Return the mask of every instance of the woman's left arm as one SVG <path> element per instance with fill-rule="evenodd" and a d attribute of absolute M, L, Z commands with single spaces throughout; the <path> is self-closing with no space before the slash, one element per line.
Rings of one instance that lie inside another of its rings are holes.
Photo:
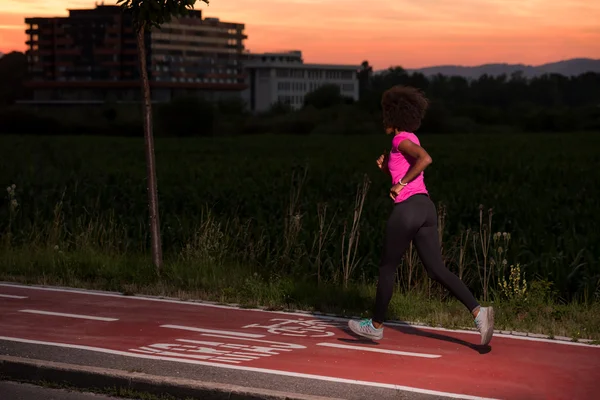
<path fill-rule="evenodd" d="M 428 166 L 432 163 L 432 159 L 428 153 L 422 147 L 407 139 L 400 142 L 398 146 L 398 150 L 403 153 L 410 156 L 416 160 L 415 164 L 408 170 L 404 177 L 401 178 L 401 182 L 396 182 L 390 190 L 390 196 L 393 200 L 407 184 L 413 180 Z"/>
<path fill-rule="evenodd" d="M 432 159 L 428 153 L 426 152 L 424 148 L 416 144 L 410 140 L 407 139 L 400 142 L 398 146 L 398 150 L 403 153 L 411 157 L 416 160 L 415 164 L 409 169 L 405 175 L 401 180 L 402 184 L 406 184 L 413 180 L 432 163 Z"/>

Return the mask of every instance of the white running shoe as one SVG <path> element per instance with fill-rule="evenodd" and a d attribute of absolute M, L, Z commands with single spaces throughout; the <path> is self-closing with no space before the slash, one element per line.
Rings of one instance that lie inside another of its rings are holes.
<path fill-rule="evenodd" d="M 349 320 L 348 325 L 351 331 L 360 336 L 368 338 L 372 340 L 381 340 L 383 337 L 383 327 L 378 329 L 373 326 L 371 319 L 365 319 L 363 320 Z"/>
<path fill-rule="evenodd" d="M 491 341 L 494 329 L 494 311 L 493 307 L 480 307 L 479 313 L 475 319 L 475 324 L 477 328 L 481 334 L 481 345 L 487 345 Z"/>

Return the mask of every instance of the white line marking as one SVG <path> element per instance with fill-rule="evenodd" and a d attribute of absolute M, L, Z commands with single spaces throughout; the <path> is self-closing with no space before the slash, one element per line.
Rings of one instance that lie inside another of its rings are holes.
<path fill-rule="evenodd" d="M 215 337 L 229 339 L 236 339 L 246 341 L 265 343 L 271 344 L 275 346 L 279 346 L 280 348 L 284 348 L 305 349 L 306 346 L 298 344 L 282 342 L 265 340 L 255 339 L 238 338 L 229 336 L 210 334 L 204 334 L 201 336 Z M 178 341 L 193 343 L 197 341 L 186 339 L 175 339 Z"/>
<path fill-rule="evenodd" d="M 374 352 L 388 354 L 396 355 L 417 357 L 428 358 L 440 358 L 441 355 L 430 354 L 407 352 L 399 351 L 366 347 L 362 346 L 356 346 L 339 344 L 331 343 L 318 343 L 317 346 L 337 348 L 353 350 Z"/>
<path fill-rule="evenodd" d="M 243 339 L 249 341 L 272 344 L 272 348 L 279 351 L 283 350 L 300 349 L 306 349 L 306 346 L 298 344 L 281 342 L 277 342 L 264 340 L 250 339 Z M 187 343 L 200 344 L 205 342 L 200 341 L 185 339 L 175 339 L 178 341 Z M 232 339 L 234 338 L 222 336 L 220 337 Z M 216 335 L 205 335 L 208 336 L 218 336 Z"/>
<path fill-rule="evenodd" d="M 109 354 L 118 355 L 129 357 L 149 359 L 164 361 L 170 361 L 228 369 L 264 373 L 283 376 L 312 379 L 338 383 L 344 383 L 403 391 L 468 400 L 498 400 L 493 398 L 488 398 L 455 393 L 445 392 L 398 385 L 331 377 L 326 376 L 282 371 L 278 370 L 234 365 L 229 365 L 204 361 L 140 354 L 94 347 L 33 340 L 0 336 L 0 340 L 32 344 L 46 345 L 60 347 L 92 351 Z"/>
<path fill-rule="evenodd" d="M 196 332 L 215 334 L 219 334 L 237 337 L 250 338 L 260 338 L 265 337 L 265 335 L 259 334 L 252 334 L 221 330 L 207 329 L 192 327 L 183 326 L 177 325 L 162 325 L 159 327 L 163 328 L 184 330 Z"/>
<path fill-rule="evenodd" d="M 17 299 L 26 299 L 29 297 L 25 296 L 18 296 L 14 295 L 0 294 L 0 297 L 4 298 Z"/>
<path fill-rule="evenodd" d="M 302 345 L 283 342 L 265 340 L 246 338 L 240 338 L 223 335 L 211 334 L 202 334 L 202 336 L 213 337 L 228 339 L 236 339 L 245 341 L 265 343 L 271 344 L 275 346 L 280 346 L 284 348 L 291 347 L 298 349 L 305 349 L 306 347 Z M 176 339 L 179 340 L 184 341 L 187 339 Z"/>
<path fill-rule="evenodd" d="M 145 295 L 127 296 L 120 294 L 110 292 L 65 288 L 32 286 L 7 283 L 0 283 L 0 287 L 7 287 L 43 291 L 79 294 L 133 300 L 157 302 L 195 306 L 253 312 L 258 312 L 282 315 L 291 315 L 299 317 L 304 317 L 308 316 L 321 319 L 335 321 L 347 321 L 347 318 L 331 316 L 317 315 L 306 313 L 295 312 L 273 311 L 258 309 L 251 309 L 226 305 L 220 305 L 206 302 L 177 300 L 152 297 Z M 600 348 L 598 345 L 576 342 L 570 342 L 559 340 L 494 333 L 494 338 L 502 338 L 563 345 L 596 348 Z M 389 322 L 387 326 L 401 326 L 424 330 L 437 331 L 475 335 L 479 335 L 479 332 L 472 330 L 455 330 L 443 328 L 408 324 L 410 323 L 399 323 Z"/>
<path fill-rule="evenodd" d="M 73 318 L 93 320 L 109 322 L 118 321 L 118 319 L 114 318 L 109 318 L 92 316 L 75 314 L 62 313 L 52 312 L 37 310 L 19 310 L 19 312 L 35 314 L 54 316 Z"/>

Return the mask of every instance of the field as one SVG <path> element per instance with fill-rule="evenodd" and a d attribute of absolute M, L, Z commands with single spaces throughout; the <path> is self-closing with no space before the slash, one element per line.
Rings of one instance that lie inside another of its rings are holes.
<path fill-rule="evenodd" d="M 203 298 L 252 305 L 312 309 L 358 315 L 369 313 L 374 293 L 383 229 L 390 207 L 388 178 L 376 169 L 375 158 L 389 146 L 389 136 L 258 136 L 194 139 L 157 139 L 156 152 L 165 266 L 158 276 L 150 263 L 143 140 L 134 138 L 0 136 L 0 183 L 9 188 L 0 204 L 0 279 Z M 490 135 L 425 135 L 420 138 L 434 160 L 426 174 L 426 182 L 439 211 L 446 262 L 485 303 L 494 302 L 499 309 L 498 327 L 600 339 L 600 232 L 597 228 L 597 199 L 600 194 L 600 134 Z M 424 274 L 414 253 L 410 253 L 399 268 L 398 291 L 390 310 L 390 317 L 453 326 L 473 326 L 465 310 Z"/>

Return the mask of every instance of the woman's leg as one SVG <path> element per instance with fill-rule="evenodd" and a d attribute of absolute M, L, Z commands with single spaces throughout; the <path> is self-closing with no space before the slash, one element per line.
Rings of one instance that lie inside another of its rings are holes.
<path fill-rule="evenodd" d="M 427 217 L 424 224 L 418 231 L 413 240 L 419 256 L 429 276 L 449 290 L 474 316 L 476 324 L 482 335 L 482 344 L 488 344 L 493 333 L 493 309 L 481 307 L 467 286 L 453 273 L 447 268 L 443 262 L 439 240 L 437 225 L 437 215 L 434 203 L 427 199 L 429 203 L 427 206 Z"/>
<path fill-rule="evenodd" d="M 382 256 L 379 271 L 379 277 L 373 318 L 360 321 L 350 321 L 349 326 L 352 331 L 359 335 L 378 340 L 383 337 L 383 330 L 382 326 L 393 292 L 396 272 L 399 264 L 412 239 L 425 219 L 425 215 L 419 212 L 414 206 L 415 201 L 411 198 L 402 203 L 395 205 L 386 225 Z"/>
<path fill-rule="evenodd" d="M 411 241 L 418 230 L 422 219 L 417 217 L 416 213 L 413 212 L 412 207 L 405 207 L 410 204 L 401 204 L 396 206 L 387 223 L 384 241 L 382 258 L 380 263 L 378 283 L 376 295 L 375 306 L 372 320 L 376 325 L 380 325 L 384 322 L 388 307 L 392 297 L 397 269 Z"/>
<path fill-rule="evenodd" d="M 414 243 L 418 254 L 430 278 L 440 283 L 454 295 L 457 299 L 463 303 L 472 314 L 480 305 L 462 280 L 461 280 L 445 266 L 442 257 L 437 228 L 436 226 L 424 226 L 419 229 L 414 238 Z"/>

